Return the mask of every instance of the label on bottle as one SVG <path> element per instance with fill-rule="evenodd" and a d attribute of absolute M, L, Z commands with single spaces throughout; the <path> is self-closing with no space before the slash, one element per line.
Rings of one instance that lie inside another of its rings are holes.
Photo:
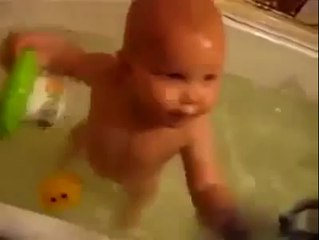
<path fill-rule="evenodd" d="M 54 125 L 57 120 L 61 118 L 64 114 L 65 108 L 65 88 L 64 79 L 60 77 L 50 76 L 40 76 L 36 81 L 34 87 L 33 92 L 28 101 L 27 108 L 26 120 L 31 121 L 35 121 L 39 123 L 40 127 L 48 127 Z"/>

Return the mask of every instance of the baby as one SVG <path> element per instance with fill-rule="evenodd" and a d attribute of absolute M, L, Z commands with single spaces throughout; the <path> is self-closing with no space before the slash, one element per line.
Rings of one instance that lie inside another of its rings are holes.
<path fill-rule="evenodd" d="M 120 223 L 123 227 L 130 228 L 138 226 L 144 208 L 151 203 L 157 191 L 161 172 L 166 163 L 176 154 L 180 154 L 184 165 L 185 174 L 192 201 L 202 222 L 209 228 L 219 231 L 225 239 L 248 239 L 248 233 L 236 210 L 236 206 L 222 180 L 214 158 L 214 144 L 211 132 L 210 110 L 215 106 L 220 89 L 224 60 L 224 35 L 221 17 L 211 0 L 134 0 L 128 13 L 123 46 L 115 56 L 103 53 L 87 53 L 58 36 L 47 33 L 30 33 L 11 34 L 3 44 L 3 65 L 9 70 L 16 55 L 22 48 L 31 47 L 36 49 L 41 64 L 55 73 L 68 75 L 84 81 L 91 89 L 91 107 L 87 121 L 80 123 L 71 133 L 72 148 L 70 153 L 75 153 L 84 148 L 88 154 L 88 161 L 96 173 L 122 185 L 127 194 L 129 200 Z"/>

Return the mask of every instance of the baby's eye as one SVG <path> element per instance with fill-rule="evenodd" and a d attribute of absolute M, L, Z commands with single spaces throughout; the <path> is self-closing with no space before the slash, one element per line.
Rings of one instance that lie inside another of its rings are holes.
<path fill-rule="evenodd" d="M 216 79 L 218 77 L 214 74 L 207 74 L 204 76 L 204 80 L 207 81 L 212 81 Z"/>
<path fill-rule="evenodd" d="M 180 73 L 168 73 L 170 74 L 165 74 L 165 76 L 171 79 L 180 80 L 185 80 L 186 78 L 186 76 Z"/>

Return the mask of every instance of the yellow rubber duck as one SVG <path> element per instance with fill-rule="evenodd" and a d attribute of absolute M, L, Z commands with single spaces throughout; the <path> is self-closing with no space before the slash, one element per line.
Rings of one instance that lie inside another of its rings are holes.
<path fill-rule="evenodd" d="M 39 195 L 40 201 L 43 207 L 48 210 L 63 210 L 71 207 L 79 203 L 82 189 L 81 179 L 76 174 L 67 172 L 62 172 L 52 176 L 48 178 L 40 184 L 39 189 Z"/>

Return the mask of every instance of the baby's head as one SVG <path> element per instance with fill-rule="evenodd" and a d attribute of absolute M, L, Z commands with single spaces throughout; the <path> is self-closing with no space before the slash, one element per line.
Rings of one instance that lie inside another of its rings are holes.
<path fill-rule="evenodd" d="M 123 47 L 119 55 L 121 60 L 128 67 L 133 93 L 145 111 L 153 116 L 163 124 L 170 125 L 175 125 L 183 121 L 208 112 L 217 100 L 220 87 L 220 80 L 223 68 L 224 58 L 224 35 L 221 17 L 211 0 L 134 0 L 128 14 Z"/>

